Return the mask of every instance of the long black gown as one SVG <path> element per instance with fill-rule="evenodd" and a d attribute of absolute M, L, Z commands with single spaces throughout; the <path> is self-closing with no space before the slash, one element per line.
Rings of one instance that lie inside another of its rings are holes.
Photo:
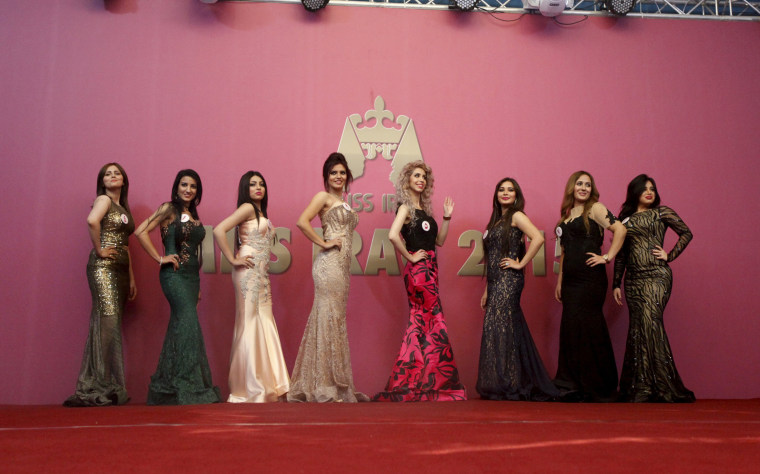
<path fill-rule="evenodd" d="M 524 400 L 545 401 L 556 399 L 560 394 L 548 375 L 534 343 L 520 305 L 521 294 L 524 286 L 524 270 L 502 269 L 498 265 L 502 258 L 509 257 L 513 259 L 523 258 L 525 254 L 524 233 L 517 228 L 511 227 L 507 237 L 500 222 L 485 235 L 484 242 L 488 252 L 487 269 L 487 303 L 482 336 L 476 389 L 482 398 L 494 400 Z M 502 242 L 506 237 L 510 238 L 508 255 L 502 255 Z"/>
<path fill-rule="evenodd" d="M 564 252 L 561 294 L 563 309 L 561 321 L 558 368 L 554 383 L 560 388 L 575 392 L 575 397 L 580 401 L 593 401 L 602 402 L 615 400 L 618 380 L 616 364 L 603 309 L 608 283 L 605 265 L 589 266 L 585 263 L 588 258 L 587 252 L 592 252 L 600 256 L 604 229 L 589 217 L 589 231 L 587 232 L 582 216 L 560 224 L 561 235 L 560 240 Z M 617 221 L 609 211 L 607 218 L 610 224 Z"/>
<path fill-rule="evenodd" d="M 672 285 L 672 272 L 667 262 L 655 258 L 651 251 L 656 246 L 662 247 L 665 232 L 669 226 L 679 235 L 678 242 L 668 254 L 668 262 L 673 261 L 686 247 L 692 237 L 690 230 L 673 210 L 664 206 L 632 214 L 625 224 L 627 229 L 626 240 L 623 247 L 616 257 L 613 287 L 619 289 L 624 275 L 626 300 L 629 310 L 629 328 L 620 383 L 621 400 L 633 402 L 693 402 L 695 398 L 693 393 L 685 387 L 677 371 L 664 326 L 663 313 L 670 296 Z"/>

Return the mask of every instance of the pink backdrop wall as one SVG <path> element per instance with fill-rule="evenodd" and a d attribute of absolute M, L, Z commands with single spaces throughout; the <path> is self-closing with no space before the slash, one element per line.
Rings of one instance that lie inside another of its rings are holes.
<path fill-rule="evenodd" d="M 312 301 L 311 244 L 298 232 L 294 221 L 321 184 L 320 163 L 337 146 L 346 116 L 371 109 L 376 95 L 384 96 L 389 110 L 413 118 L 424 156 L 436 172 L 435 206 L 439 216 L 444 195 L 457 202 L 449 240 L 441 251 L 441 292 L 456 358 L 473 397 L 482 318 L 478 304 L 484 280 L 455 275 L 471 251 L 455 245 L 462 231 L 484 228 L 496 179 L 516 176 L 526 193 L 528 216 L 550 236 L 567 176 L 580 167 L 594 173 L 604 204 L 617 211 L 629 179 L 643 171 L 656 177 L 665 203 L 676 209 L 692 229 L 696 239 L 673 265 L 675 285 L 666 315 L 668 333 L 684 382 L 701 398 L 746 398 L 760 395 L 756 286 L 758 221 L 757 168 L 759 96 L 747 86 L 760 82 L 760 59 L 745 48 L 760 39 L 755 23 L 594 18 L 573 27 L 560 27 L 539 16 L 504 25 L 482 14 L 371 8 L 330 7 L 316 16 L 297 5 L 224 4 L 208 7 L 196 1 L 63 1 L 17 2 L 0 17 L 0 89 L 4 98 L 0 124 L 0 154 L 3 160 L 0 193 L 0 312 L 0 404 L 59 404 L 74 388 L 88 326 L 90 298 L 84 271 L 90 246 L 84 221 L 94 197 L 95 176 L 102 163 L 116 160 L 125 166 L 131 182 L 130 201 L 138 223 L 168 197 L 176 170 L 189 166 L 199 171 L 205 188 L 200 213 L 204 223 L 214 225 L 234 210 L 237 180 L 248 169 L 262 170 L 270 186 L 270 216 L 275 225 L 292 229 L 290 270 L 272 277 L 275 312 L 287 361 L 291 369 Z M 371 394 L 384 387 L 406 323 L 407 305 L 401 277 L 354 275 L 347 314 L 356 386 Z M 129 392 L 135 402 L 143 402 L 160 349 L 170 310 L 159 288 L 157 267 L 131 239 L 139 296 L 126 310 L 124 337 Z M 218 251 L 216 274 L 203 274 L 199 311 L 215 381 L 225 393 L 234 304 L 230 275 L 220 273 Z M 553 240 L 547 240 L 548 277 L 528 276 L 522 306 L 550 374 L 555 372 L 561 306 L 553 300 Z M 374 228 L 389 228 L 391 217 L 380 210 L 380 195 L 391 192 L 388 162 L 374 161 L 354 186 L 354 192 L 374 193 L 375 211 L 361 214 L 359 229 L 364 248 L 357 258 L 364 268 Z M 627 310 L 615 308 L 609 295 L 606 315 L 620 365 L 627 326 Z"/>

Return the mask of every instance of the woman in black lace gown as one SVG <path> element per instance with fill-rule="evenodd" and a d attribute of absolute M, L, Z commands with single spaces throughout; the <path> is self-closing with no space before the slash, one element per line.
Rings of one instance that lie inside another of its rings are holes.
<path fill-rule="evenodd" d="M 629 310 L 629 328 L 620 384 L 621 400 L 632 402 L 695 402 L 694 394 L 685 387 L 676 369 L 668 339 L 664 327 L 663 313 L 669 299 L 672 286 L 672 273 L 668 264 L 681 254 L 692 238 L 692 234 L 687 226 L 673 210 L 660 204 L 660 197 L 654 179 L 642 173 L 629 183 L 626 200 L 621 209 L 620 217 L 627 230 L 627 236 L 623 248 L 615 260 L 615 271 L 613 283 L 615 301 L 622 306 L 620 286 L 625 274 L 625 295 Z M 680 237 L 671 252 L 665 252 L 662 247 L 667 228 L 673 229 Z"/>
<path fill-rule="evenodd" d="M 481 300 L 481 307 L 486 310 L 484 321 L 476 389 L 482 398 L 496 400 L 527 400 L 546 401 L 558 397 L 560 393 L 551 381 L 536 348 L 520 306 L 520 299 L 524 284 L 524 268 L 543 246 L 544 237 L 523 212 L 525 201 L 519 184 L 513 178 L 504 178 L 497 184 L 493 198 L 493 210 L 483 238 L 485 251 L 487 286 Z M 526 254 L 524 234 L 531 239 L 530 247 Z"/>
<path fill-rule="evenodd" d="M 554 296 L 563 306 L 560 334 L 558 369 L 554 382 L 559 388 L 573 391 L 573 400 L 599 402 L 614 401 L 616 397 L 618 377 L 614 355 L 603 311 L 608 282 L 605 265 L 615 258 L 625 238 L 626 229 L 602 203 L 598 202 L 599 194 L 591 175 L 584 171 L 578 171 L 571 176 L 567 183 L 561 209 L 561 218 L 556 232 L 561 245 L 560 271 Z M 604 228 L 614 233 L 608 253 L 602 255 Z"/>

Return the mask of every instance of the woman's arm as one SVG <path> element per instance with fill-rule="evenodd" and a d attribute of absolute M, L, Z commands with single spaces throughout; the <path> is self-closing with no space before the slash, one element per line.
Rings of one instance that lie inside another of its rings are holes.
<path fill-rule="evenodd" d="M 308 239 L 322 248 L 326 250 L 334 247 L 341 248 L 341 243 L 340 239 L 334 239 L 326 241 L 318 236 L 311 226 L 311 221 L 316 217 L 320 210 L 326 207 L 331 201 L 330 196 L 327 192 L 321 191 L 314 196 L 309 204 L 300 216 L 297 222 L 297 226 Z"/>
<path fill-rule="evenodd" d="M 555 289 L 555 298 L 558 302 L 562 302 L 561 295 L 561 290 L 563 274 L 564 249 L 564 248 L 562 248 L 559 262 L 560 268 L 558 276 L 557 283 Z"/>
<path fill-rule="evenodd" d="M 91 210 L 87 218 L 88 229 L 92 244 L 96 255 L 101 258 L 106 258 L 115 259 L 117 250 L 113 247 L 101 248 L 101 221 L 108 211 L 111 204 L 111 199 L 105 195 L 100 195 L 95 200 Z"/>
<path fill-rule="evenodd" d="M 509 258 L 505 258 L 500 261 L 501 268 L 511 268 L 519 270 L 525 267 L 535 256 L 541 248 L 545 240 L 541 233 L 524 213 L 518 211 L 513 215 L 511 224 L 521 230 L 531 241 L 530 245 L 524 257 L 520 260 L 516 260 Z"/>
<path fill-rule="evenodd" d="M 236 258 L 226 239 L 227 232 L 242 223 L 252 218 L 255 214 L 254 206 L 250 203 L 244 203 L 232 214 L 219 223 L 213 230 L 214 240 L 224 256 L 235 267 L 245 266 L 252 269 L 255 265 L 250 256 L 243 258 Z"/>
<path fill-rule="evenodd" d="M 427 257 L 427 253 L 425 250 L 421 249 L 412 254 L 408 252 L 404 243 L 400 236 L 400 232 L 404 224 L 410 216 L 410 210 L 406 205 L 402 204 L 399 208 L 389 231 L 389 239 L 401 256 L 412 263 L 416 263 Z"/>
<path fill-rule="evenodd" d="M 137 289 L 135 280 L 134 275 L 132 262 L 131 258 L 131 254 L 128 247 L 126 249 L 128 257 L 129 269 L 129 296 L 127 300 L 132 301 L 136 298 L 137 294 Z"/>
<path fill-rule="evenodd" d="M 627 230 L 623 224 L 615 218 L 615 217 L 602 203 L 598 202 L 592 206 L 590 214 L 591 218 L 599 225 L 613 233 L 613 240 L 607 253 L 603 255 L 598 255 L 591 252 L 586 252 L 589 257 L 586 261 L 587 265 L 592 267 L 601 264 L 605 264 L 613 261 L 623 244 Z"/>
<path fill-rule="evenodd" d="M 448 233 L 449 225 L 450 218 L 453 212 L 454 204 L 452 198 L 447 196 L 444 202 L 444 210 L 442 223 L 439 229 L 438 233 L 436 237 L 436 246 L 443 246 L 446 239 Z"/>
<path fill-rule="evenodd" d="M 651 252 L 658 258 L 670 262 L 676 259 L 683 251 L 692 239 L 693 235 L 688 227 L 678 215 L 673 210 L 666 206 L 662 206 L 660 216 L 667 226 L 673 229 L 679 237 L 673 248 L 669 253 L 665 253 L 662 247 L 658 246 Z"/>
<path fill-rule="evenodd" d="M 171 263 L 176 271 L 179 267 L 179 260 L 176 254 L 161 256 L 153 244 L 150 238 L 149 233 L 165 220 L 170 217 L 170 210 L 171 204 L 164 203 L 147 219 L 141 223 L 135 231 L 135 235 L 143 248 L 148 255 L 161 265 L 167 263 Z"/>

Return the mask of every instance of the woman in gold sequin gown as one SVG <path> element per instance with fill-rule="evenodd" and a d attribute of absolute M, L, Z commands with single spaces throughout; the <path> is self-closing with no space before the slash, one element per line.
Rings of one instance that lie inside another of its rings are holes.
<path fill-rule="evenodd" d="M 230 394 L 227 401 L 232 403 L 249 402 L 275 402 L 288 392 L 290 382 L 272 309 L 271 288 L 268 274 L 270 258 L 270 247 L 274 237 L 274 229 L 267 216 L 268 192 L 265 178 L 258 171 L 249 171 L 240 178 L 238 197 L 238 209 L 213 229 L 215 240 L 223 254 L 234 267 L 232 277 L 236 301 L 236 315 L 230 361 L 229 384 Z M 226 239 L 226 233 L 236 227 L 237 255 L 234 255 Z"/>
<path fill-rule="evenodd" d="M 312 271 L 315 290 L 313 305 L 299 349 L 291 379 L 291 387 L 286 399 L 291 402 L 348 402 L 367 401 L 368 397 L 354 388 L 346 326 L 346 309 L 349 287 L 352 234 L 358 222 L 358 216 L 342 198 L 352 180 L 351 173 L 344 156 L 339 153 L 332 153 L 324 163 L 323 172 L 325 191 L 317 193 L 299 218 L 297 225 L 307 238 L 322 248 L 314 261 Z M 318 214 L 322 223 L 323 237 L 314 232 L 311 222 Z"/>
<path fill-rule="evenodd" d="M 669 299 L 672 286 L 672 272 L 668 264 L 680 255 L 692 238 L 689 228 L 671 208 L 660 205 L 660 197 L 654 179 L 642 173 L 628 184 L 626 200 L 622 207 L 620 216 L 627 230 L 624 246 L 616 258 L 613 285 L 613 295 L 618 305 L 622 305 L 620 286 L 625 275 L 625 296 L 629 311 L 629 328 L 620 382 L 620 396 L 622 401 L 637 402 L 695 402 L 694 394 L 685 387 L 676 368 L 669 342 L 664 327 L 663 313 Z M 678 234 L 678 241 L 670 252 L 665 252 L 662 247 L 665 233 L 669 227 Z"/>
<path fill-rule="evenodd" d="M 200 178 L 194 170 L 186 169 L 178 173 L 173 184 L 171 201 L 163 203 L 154 213 L 139 226 L 135 233 L 142 247 L 160 265 L 159 278 L 163 292 L 170 305 L 171 313 L 157 368 L 150 380 L 147 405 L 182 405 L 220 402 L 220 391 L 213 383 L 196 307 L 200 296 L 199 261 L 198 249 L 205 235 L 205 230 L 198 216 L 197 207 L 201 200 L 202 186 Z M 159 225 L 165 255 L 158 253 L 151 240 L 149 233 Z"/>
<path fill-rule="evenodd" d="M 96 191 L 97 195 L 87 221 L 93 246 L 87 265 L 87 276 L 92 298 L 92 307 L 89 331 L 75 393 L 64 402 L 64 406 L 95 406 L 120 405 L 129 401 L 125 385 L 121 330 L 121 321 L 126 301 L 135 299 L 136 289 L 128 246 L 128 237 L 135 229 L 128 203 L 129 180 L 122 167 L 116 163 L 107 163 L 98 173 Z"/>

